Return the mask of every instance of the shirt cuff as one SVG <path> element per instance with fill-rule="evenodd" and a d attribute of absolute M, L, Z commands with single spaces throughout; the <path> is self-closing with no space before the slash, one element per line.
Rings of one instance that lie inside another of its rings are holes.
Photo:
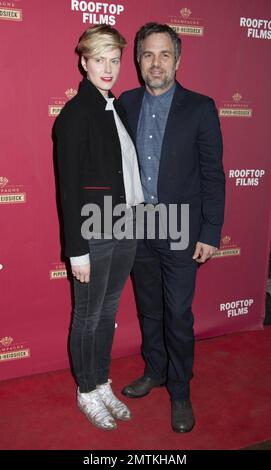
<path fill-rule="evenodd" d="M 79 256 L 74 257 L 70 257 L 70 262 L 72 266 L 77 266 L 84 265 L 90 263 L 90 260 L 88 252 L 87 254 Z"/>

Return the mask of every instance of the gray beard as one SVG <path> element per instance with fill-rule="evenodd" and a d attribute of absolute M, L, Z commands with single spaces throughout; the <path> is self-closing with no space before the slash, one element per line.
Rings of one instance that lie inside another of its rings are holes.
<path fill-rule="evenodd" d="M 149 88 L 158 89 L 164 89 L 168 87 L 172 84 L 174 83 L 175 77 L 173 77 L 173 78 L 165 80 L 166 81 L 161 81 L 159 82 L 151 80 L 145 80 L 145 84 L 149 86 Z"/>
<path fill-rule="evenodd" d="M 145 82 L 145 84 L 149 86 L 149 88 L 158 89 L 164 89 L 168 87 L 170 87 L 170 85 L 174 83 L 176 74 L 174 71 L 174 74 L 165 78 L 166 79 L 160 81 L 152 79 L 151 78 L 147 76 L 145 79 L 143 78 Z"/>

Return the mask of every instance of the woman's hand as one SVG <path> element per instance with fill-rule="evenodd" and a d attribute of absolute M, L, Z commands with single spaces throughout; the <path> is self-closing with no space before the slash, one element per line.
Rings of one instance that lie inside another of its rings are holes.
<path fill-rule="evenodd" d="M 90 280 L 90 263 L 87 264 L 75 266 L 72 266 L 72 273 L 74 277 L 82 283 L 88 283 Z"/>

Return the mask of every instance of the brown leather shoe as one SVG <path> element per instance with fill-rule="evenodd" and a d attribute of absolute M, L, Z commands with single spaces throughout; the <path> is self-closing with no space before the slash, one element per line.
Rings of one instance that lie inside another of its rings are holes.
<path fill-rule="evenodd" d="M 163 386 L 165 383 L 165 381 L 157 381 L 151 378 L 146 376 L 142 376 L 131 383 L 122 390 L 122 394 L 130 398 L 138 398 L 146 396 L 151 390 L 155 387 Z"/>
<path fill-rule="evenodd" d="M 173 431 L 180 433 L 190 432 L 193 428 L 195 424 L 195 420 L 192 405 L 190 400 L 186 400 L 184 401 L 172 401 L 171 406 L 171 415 L 172 427 Z"/>

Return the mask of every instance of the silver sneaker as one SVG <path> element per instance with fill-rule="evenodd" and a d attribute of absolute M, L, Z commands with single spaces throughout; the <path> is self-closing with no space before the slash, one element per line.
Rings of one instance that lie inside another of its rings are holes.
<path fill-rule="evenodd" d="M 116 423 L 114 419 L 111 415 L 101 399 L 100 395 L 97 390 L 92 391 L 88 393 L 80 393 L 78 387 L 77 394 L 77 403 L 79 408 L 86 416 L 91 423 L 97 427 L 106 430 L 112 430 L 116 428 Z"/>
<path fill-rule="evenodd" d="M 115 396 L 112 390 L 111 386 L 112 380 L 109 379 L 107 383 L 97 386 L 97 390 L 102 401 L 107 408 L 111 414 L 115 418 L 125 421 L 131 420 L 132 416 L 130 411 L 126 405 Z"/>

